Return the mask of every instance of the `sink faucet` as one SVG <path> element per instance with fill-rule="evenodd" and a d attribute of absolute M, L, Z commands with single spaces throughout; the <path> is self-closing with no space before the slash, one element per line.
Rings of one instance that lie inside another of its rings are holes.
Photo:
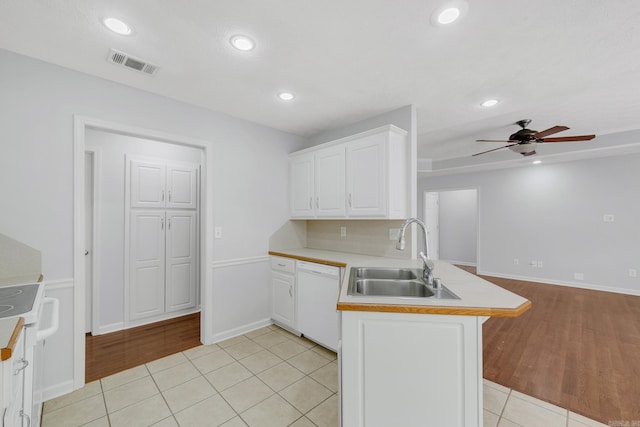
<path fill-rule="evenodd" d="M 423 269 L 423 281 L 433 288 L 435 284 L 433 277 L 434 263 L 428 258 L 429 252 L 426 225 L 420 220 L 416 218 L 410 218 L 405 221 L 400 230 L 396 247 L 397 250 L 405 250 L 405 233 L 407 228 L 411 223 L 415 223 L 421 227 L 423 232 L 423 250 L 418 254 L 423 261 L 424 266 Z"/>

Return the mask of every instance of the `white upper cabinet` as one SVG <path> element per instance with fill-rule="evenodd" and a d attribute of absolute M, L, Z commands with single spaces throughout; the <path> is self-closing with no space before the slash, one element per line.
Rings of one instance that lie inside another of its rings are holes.
<path fill-rule="evenodd" d="M 295 157 L 290 159 L 290 209 L 292 217 L 304 218 L 313 217 L 314 213 L 314 158 L 313 154 L 309 154 Z"/>
<path fill-rule="evenodd" d="M 344 146 L 338 146 L 318 151 L 315 155 L 315 208 L 317 217 L 345 217 L 345 151 Z"/>
<path fill-rule="evenodd" d="M 166 208 L 195 209 L 197 206 L 197 168 L 193 166 L 183 166 L 167 164 L 167 187 Z"/>
<path fill-rule="evenodd" d="M 357 219 L 376 218 L 401 219 L 406 218 L 408 209 L 408 178 L 409 174 L 407 133 L 402 129 L 389 125 L 304 150 L 290 156 L 291 172 L 290 176 L 291 212 L 292 218 L 349 218 Z"/>
<path fill-rule="evenodd" d="M 165 208 L 165 182 L 166 168 L 164 164 L 131 160 L 131 207 L 156 208 Z"/>
<path fill-rule="evenodd" d="M 197 208 L 197 176 L 198 168 L 194 165 L 177 165 L 158 162 L 131 160 L 131 208 L 170 208 L 193 209 Z"/>

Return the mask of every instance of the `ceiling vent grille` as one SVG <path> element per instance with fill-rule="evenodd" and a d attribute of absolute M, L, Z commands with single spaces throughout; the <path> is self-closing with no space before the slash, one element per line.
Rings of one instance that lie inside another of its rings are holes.
<path fill-rule="evenodd" d="M 147 61 L 145 61 L 122 52 L 114 49 L 110 49 L 108 58 L 106 59 L 110 62 L 117 65 L 128 68 L 135 71 L 150 75 L 154 75 L 158 71 L 159 67 Z"/>

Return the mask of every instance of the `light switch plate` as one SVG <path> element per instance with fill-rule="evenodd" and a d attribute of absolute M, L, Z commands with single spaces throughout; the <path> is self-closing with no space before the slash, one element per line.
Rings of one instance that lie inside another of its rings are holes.
<path fill-rule="evenodd" d="M 221 239 L 222 237 L 222 227 L 215 227 L 214 230 L 214 237 L 217 239 Z"/>

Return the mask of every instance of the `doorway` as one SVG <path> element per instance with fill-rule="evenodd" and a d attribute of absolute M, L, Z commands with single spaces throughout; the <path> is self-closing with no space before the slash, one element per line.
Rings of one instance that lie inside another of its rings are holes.
<path fill-rule="evenodd" d="M 424 192 L 424 216 L 427 229 L 431 256 L 435 259 L 441 259 L 454 264 L 470 266 L 477 266 L 478 261 L 478 189 L 473 188 L 469 189 L 459 189 L 428 191 Z"/>
<path fill-rule="evenodd" d="M 208 172 L 213 164 L 212 144 L 207 141 L 96 119 L 74 115 L 74 276 L 76 284 L 74 288 L 74 332 L 73 336 L 74 360 L 74 390 L 84 386 L 85 372 L 85 333 L 88 317 L 86 277 L 87 264 L 85 255 L 88 229 L 86 223 L 85 214 L 87 193 L 85 191 L 86 133 L 89 129 L 142 138 L 183 146 L 196 148 L 202 151 L 201 186 L 201 214 L 199 248 L 199 266 L 201 305 L 200 328 L 200 341 L 205 344 L 210 344 L 212 335 L 211 306 L 206 302 L 212 299 L 211 288 L 204 285 L 211 280 L 211 273 L 206 266 L 207 255 L 212 253 L 213 229 L 213 219 L 211 215 L 213 208 L 213 191 L 212 174 Z M 92 312 L 90 317 L 95 319 L 96 313 Z M 95 277 L 95 267 L 90 276 Z M 95 166 L 95 156 L 92 160 L 92 166 Z M 98 297 L 94 294 L 90 298 L 95 299 Z M 96 175 L 95 167 L 92 174 Z M 94 206 L 94 219 L 96 210 Z"/>

